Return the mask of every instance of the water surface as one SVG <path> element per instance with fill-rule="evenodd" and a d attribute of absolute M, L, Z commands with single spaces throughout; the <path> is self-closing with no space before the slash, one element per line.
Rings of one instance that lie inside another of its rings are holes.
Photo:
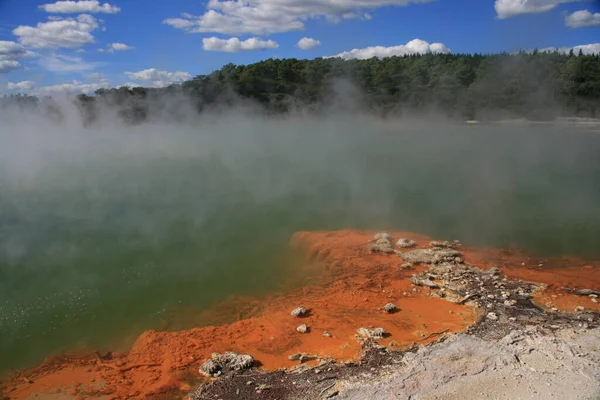
<path fill-rule="evenodd" d="M 521 128 L 405 124 L 344 118 L 330 121 L 233 119 L 188 126 L 149 126 L 115 129 L 48 128 L 9 126 L 0 130 L 0 371 L 34 364 L 60 351 L 125 348 L 144 329 L 185 329 L 199 321 L 177 317 L 180 310 L 200 312 L 233 295 L 259 296 L 302 284 L 286 242 L 294 231 L 351 228 L 413 231 L 447 239 L 460 239 L 466 244 L 499 247 L 517 246 L 526 252 L 551 256 L 570 255 L 600 259 L 600 136 L 545 126 Z"/>

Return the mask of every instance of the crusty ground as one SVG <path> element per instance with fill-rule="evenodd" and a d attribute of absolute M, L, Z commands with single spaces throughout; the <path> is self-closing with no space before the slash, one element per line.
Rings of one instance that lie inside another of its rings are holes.
<path fill-rule="evenodd" d="M 366 373 L 371 378 L 406 365 L 404 358 L 422 345 L 441 338 L 449 342 L 452 333 L 469 332 L 469 337 L 493 343 L 512 330 L 522 328 L 531 320 L 536 325 L 547 325 L 538 335 L 548 335 L 555 330 L 577 328 L 576 315 L 562 313 L 580 305 L 595 319 L 600 307 L 589 298 L 565 293 L 561 286 L 576 288 L 598 288 L 600 284 L 600 264 L 574 259 L 541 260 L 502 250 L 461 248 L 465 261 L 484 270 L 498 265 L 508 280 L 516 282 L 520 279 L 544 283 L 547 288 L 534 294 L 533 301 L 521 301 L 513 311 L 514 322 L 504 318 L 494 324 L 480 318 L 486 312 L 475 301 L 460 305 L 441 298 L 428 288 L 415 288 L 410 282 L 410 276 L 427 271 L 427 266 L 401 267 L 403 261 L 396 255 L 369 254 L 367 246 L 374 232 L 340 231 L 336 232 L 304 232 L 293 235 L 292 244 L 305 249 L 309 256 L 306 262 L 307 273 L 320 272 L 319 284 L 264 299 L 233 299 L 216 308 L 213 312 L 243 315 L 244 319 L 232 324 L 200 328 L 178 332 L 149 331 L 142 334 L 128 353 L 89 354 L 58 356 L 35 368 L 12 374 L 0 387 L 4 397 L 12 399 L 60 399 L 181 398 L 188 392 L 192 398 L 260 398 L 269 399 L 320 398 L 337 392 L 337 396 L 350 395 L 350 381 L 360 387 L 360 377 Z M 232 351 L 254 355 L 260 369 L 224 377 L 214 382 L 203 381 L 197 372 L 200 364 L 214 352 Z M 363 327 L 384 327 L 390 336 L 379 342 L 385 349 L 363 347 L 355 337 L 356 328 Z M 391 233 L 394 238 L 407 237 L 416 241 L 420 247 L 428 247 L 429 237 L 406 233 Z M 298 368 L 298 362 L 288 360 L 288 355 L 299 352 L 314 355 L 313 360 Z M 300 304 L 310 309 L 310 315 L 301 319 L 290 317 L 289 312 Z M 400 311 L 391 315 L 378 309 L 389 302 L 397 304 Z M 305 322 L 311 330 L 306 334 L 299 334 L 295 328 Z M 321 335 L 326 330 L 334 335 L 330 338 Z"/>

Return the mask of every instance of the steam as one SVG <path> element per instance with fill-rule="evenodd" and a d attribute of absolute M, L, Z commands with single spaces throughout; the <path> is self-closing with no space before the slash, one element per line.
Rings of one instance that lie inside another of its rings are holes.
<path fill-rule="evenodd" d="M 298 107 L 286 115 L 270 115 L 254 104 L 236 98 L 230 106 L 207 108 L 200 115 L 187 98 L 177 92 L 150 99 L 148 120 L 133 126 L 120 117 L 120 104 L 100 103 L 91 122 L 71 98 L 44 99 L 36 108 L 19 107 L 2 109 L 0 132 L 0 351 L 4 355 L 0 369 L 36 362 L 57 349 L 77 343 L 92 347 L 110 347 L 110 338 L 158 326 L 161 319 L 173 320 L 174 327 L 187 327 L 198 322 L 171 317 L 170 312 L 182 306 L 200 310 L 231 295 L 260 294 L 277 289 L 280 282 L 295 271 L 285 255 L 288 239 L 294 231 L 354 228 L 416 231 L 443 239 L 460 239 L 468 245 L 508 246 L 515 243 L 528 251 L 546 254 L 574 254 L 598 257 L 600 217 L 597 212 L 600 136 L 564 130 L 558 125 L 468 127 L 441 119 L 382 119 L 365 112 L 360 90 L 346 81 L 337 81 L 317 114 Z"/>

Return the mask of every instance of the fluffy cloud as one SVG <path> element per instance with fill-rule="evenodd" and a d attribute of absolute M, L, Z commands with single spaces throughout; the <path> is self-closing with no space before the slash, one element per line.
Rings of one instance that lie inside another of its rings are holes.
<path fill-rule="evenodd" d="M 109 87 L 108 82 L 106 81 L 91 83 L 82 83 L 75 80 L 70 83 L 48 86 L 43 86 L 39 88 L 34 93 L 44 95 L 65 94 L 90 94 L 96 91 L 96 90 Z"/>
<path fill-rule="evenodd" d="M 134 47 L 126 45 L 128 44 L 120 43 L 112 43 L 107 46 L 107 51 L 111 53 L 112 53 L 116 51 L 128 51 L 133 50 L 136 48 Z"/>
<path fill-rule="evenodd" d="M 0 74 L 7 73 L 11 71 L 15 70 L 21 67 L 21 65 L 18 61 L 10 60 L 0 60 Z"/>
<path fill-rule="evenodd" d="M 130 88 L 143 87 L 143 85 L 139 83 L 129 82 L 127 82 L 123 84 L 118 86 L 119 87 L 126 87 Z"/>
<path fill-rule="evenodd" d="M 61 1 L 51 4 L 45 4 L 38 7 L 49 13 L 105 13 L 112 14 L 120 12 L 120 8 L 107 3 L 101 4 L 95 0 L 89 0 L 85 1 Z"/>
<path fill-rule="evenodd" d="M 432 0 L 315 0 L 308 1 L 300 0 L 256 0 L 250 1 L 208 0 L 207 11 L 201 16 L 183 14 L 181 18 L 170 18 L 163 21 L 164 23 L 191 33 L 210 32 L 233 35 L 250 34 L 263 35 L 304 29 L 306 19 L 323 18 L 335 22 L 343 18 L 354 18 L 361 15 L 360 10 L 365 9 L 373 9 L 386 6 L 401 6 L 413 3 L 424 3 Z M 370 14 L 363 14 L 365 19 L 370 19 Z"/>
<path fill-rule="evenodd" d="M 593 14 L 587 10 L 580 10 L 582 11 L 577 11 L 572 14 L 568 15 L 565 19 L 566 25 L 571 28 L 592 27 L 600 27 L 600 13 L 595 13 Z"/>
<path fill-rule="evenodd" d="M 405 45 L 401 45 L 388 47 L 379 46 L 369 47 L 361 49 L 354 49 L 350 51 L 343 52 L 333 57 L 339 57 L 345 59 L 368 59 L 373 57 L 384 58 L 394 56 L 401 56 L 414 54 L 437 53 L 450 53 L 451 50 L 441 43 L 431 43 L 418 39 L 414 39 Z"/>
<path fill-rule="evenodd" d="M 242 41 L 235 37 L 228 39 L 220 39 L 216 37 L 202 38 L 203 45 L 203 49 L 207 51 L 235 52 L 248 51 L 257 51 L 269 49 L 275 49 L 279 47 L 278 43 L 272 40 L 263 41 L 257 38 L 252 38 Z"/>
<path fill-rule="evenodd" d="M 580 50 L 586 55 L 595 55 L 600 54 L 600 43 L 592 43 L 594 44 L 589 44 L 576 46 L 572 47 L 556 47 L 546 48 L 539 50 L 542 52 L 553 52 L 557 51 L 561 53 L 569 53 L 571 49 L 577 55 Z"/>
<path fill-rule="evenodd" d="M 22 82 L 15 83 L 9 82 L 7 85 L 8 90 L 19 91 L 29 91 L 35 88 L 36 86 L 35 82 L 31 81 L 20 81 Z"/>
<path fill-rule="evenodd" d="M 94 36 L 90 33 L 99 27 L 98 21 L 92 15 L 82 14 L 75 19 L 70 18 L 59 20 L 53 20 L 46 22 L 38 23 L 36 27 L 28 26 L 20 26 L 13 30 L 13 34 L 19 37 L 20 44 L 40 49 L 65 47 L 66 48 L 75 48 L 87 44 L 94 43 Z"/>
<path fill-rule="evenodd" d="M 525 14 L 541 13 L 549 11 L 557 7 L 559 4 L 576 2 L 585 0 L 495 0 L 495 9 L 499 18 L 503 19 Z"/>
<path fill-rule="evenodd" d="M 87 62 L 79 57 L 74 57 L 56 54 L 53 54 L 39 58 L 39 65 L 49 72 L 80 72 L 92 70 L 101 64 Z"/>
<path fill-rule="evenodd" d="M 298 41 L 296 46 L 301 49 L 304 50 L 310 50 L 315 48 L 321 45 L 321 41 L 312 38 L 304 37 Z"/>
<path fill-rule="evenodd" d="M 21 67 L 19 60 L 33 55 L 33 53 L 26 51 L 24 47 L 16 42 L 8 41 L 0 41 L 0 73 L 6 73 Z"/>
<path fill-rule="evenodd" d="M 172 72 L 158 70 L 153 68 L 135 72 L 126 72 L 125 74 L 128 78 L 136 81 L 149 82 L 155 87 L 164 87 L 175 83 L 179 83 L 186 80 L 190 80 L 192 77 L 189 73 L 180 71 Z M 132 86 L 136 86 L 138 84 L 132 84 Z"/>

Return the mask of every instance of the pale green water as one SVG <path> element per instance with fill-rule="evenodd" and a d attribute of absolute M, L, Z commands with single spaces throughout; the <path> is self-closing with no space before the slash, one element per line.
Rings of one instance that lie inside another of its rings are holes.
<path fill-rule="evenodd" d="M 526 251 L 548 255 L 572 254 L 592 258 L 600 256 L 600 135 L 567 133 L 545 127 L 519 132 L 512 128 L 463 127 L 403 128 L 358 121 L 334 122 L 226 122 L 191 128 L 153 126 L 121 132 L 76 131 L 61 134 L 31 132 L 18 140 L 1 131 L 0 188 L 0 370 L 31 365 L 56 352 L 85 348 L 110 348 L 124 337 L 131 338 L 146 329 L 159 328 L 165 319 L 180 329 L 187 323 L 176 316 L 179 308 L 203 310 L 231 295 L 261 295 L 281 289 L 295 272 L 285 243 L 296 230 L 355 228 L 410 230 L 475 245 L 505 246 L 517 244 Z"/>

